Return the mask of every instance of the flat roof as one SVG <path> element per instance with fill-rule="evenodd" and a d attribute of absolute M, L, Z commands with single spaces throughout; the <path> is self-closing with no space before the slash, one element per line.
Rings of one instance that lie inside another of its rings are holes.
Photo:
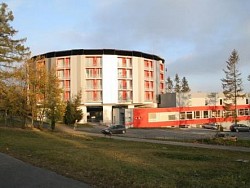
<path fill-rule="evenodd" d="M 120 50 L 112 49 L 71 49 L 73 50 L 58 51 L 50 52 L 43 54 L 39 55 L 44 57 L 47 58 L 60 57 L 64 56 L 79 55 L 112 55 L 129 56 L 142 57 L 144 58 L 156 60 L 161 60 L 164 64 L 165 60 L 164 59 L 158 56 L 151 54 L 141 52 L 137 51 Z"/>

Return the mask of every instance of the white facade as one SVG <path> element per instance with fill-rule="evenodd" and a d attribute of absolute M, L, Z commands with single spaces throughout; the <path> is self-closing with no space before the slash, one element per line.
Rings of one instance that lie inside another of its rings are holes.
<path fill-rule="evenodd" d="M 138 106 L 151 107 L 157 107 L 157 95 L 161 94 L 165 92 L 165 70 L 164 59 L 161 58 L 155 55 L 134 51 L 129 51 L 106 49 L 88 50 L 80 49 L 78 50 L 72 50 L 56 52 L 50 52 L 41 56 L 45 56 L 48 67 L 53 67 L 56 69 L 60 84 L 64 91 L 64 101 L 70 100 L 73 97 L 80 91 L 82 92 L 82 102 L 81 109 L 83 110 L 84 116 L 81 122 L 84 123 L 88 121 L 101 121 L 108 124 L 113 122 L 113 108 L 124 109 L 133 108 Z M 125 117 L 121 114 L 118 121 L 125 121 Z"/>

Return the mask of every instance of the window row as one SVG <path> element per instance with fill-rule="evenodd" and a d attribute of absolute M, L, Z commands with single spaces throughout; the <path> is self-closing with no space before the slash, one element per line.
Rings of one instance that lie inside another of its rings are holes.
<path fill-rule="evenodd" d="M 118 94 L 118 100 L 121 101 L 132 101 L 132 91 L 119 91 Z"/>
<path fill-rule="evenodd" d="M 210 111 L 206 110 L 208 111 L 196 111 L 184 112 L 180 112 L 180 119 L 198 119 L 209 118 L 224 117 L 228 117 L 233 115 L 233 111 L 224 111 L 222 110 Z M 238 110 L 237 111 L 237 115 L 240 116 L 248 116 L 249 114 L 249 109 L 240 109 Z"/>
<path fill-rule="evenodd" d="M 102 89 L 102 80 L 98 79 L 93 79 L 89 80 L 86 80 L 86 89 Z"/>
<path fill-rule="evenodd" d="M 101 78 L 102 76 L 102 69 L 100 68 L 87 68 L 86 71 L 86 78 Z"/>
<path fill-rule="evenodd" d="M 149 60 L 144 60 L 144 68 L 146 69 L 150 69 L 148 68 L 152 69 L 153 67 L 153 61 Z"/>
<path fill-rule="evenodd" d="M 150 71 L 144 70 L 144 75 L 145 79 L 153 79 L 153 71 Z"/>
<path fill-rule="evenodd" d="M 102 91 L 88 91 L 86 92 L 86 96 L 85 96 L 87 101 L 90 102 L 101 102 L 102 98 Z"/>
<path fill-rule="evenodd" d="M 118 69 L 118 78 L 132 78 L 132 69 Z"/>
<path fill-rule="evenodd" d="M 120 58 L 119 56 L 118 61 L 118 67 L 123 67 L 132 68 L 132 59 L 130 58 L 126 58 L 124 57 Z"/>
<path fill-rule="evenodd" d="M 119 88 L 117 89 L 132 89 L 132 80 L 118 80 L 118 86 Z"/>
<path fill-rule="evenodd" d="M 63 70 L 57 70 L 57 77 L 60 79 L 70 79 L 70 69 L 67 69 Z"/>
<path fill-rule="evenodd" d="M 65 90 L 70 89 L 70 80 L 61 80 L 63 81 L 59 81 L 59 87 L 65 89 Z"/>
<path fill-rule="evenodd" d="M 88 67 L 101 67 L 102 65 L 102 61 L 101 57 L 100 57 L 96 56 L 98 57 L 86 57 L 85 62 L 85 66 Z"/>
<path fill-rule="evenodd" d="M 70 66 L 70 58 L 58 58 L 56 62 L 56 67 L 59 68 L 69 68 Z"/>
<path fill-rule="evenodd" d="M 153 101 L 153 91 L 145 91 L 144 98 L 145 96 L 145 101 Z"/>
<path fill-rule="evenodd" d="M 152 90 L 154 87 L 154 82 L 152 81 L 144 81 L 145 90 Z"/>

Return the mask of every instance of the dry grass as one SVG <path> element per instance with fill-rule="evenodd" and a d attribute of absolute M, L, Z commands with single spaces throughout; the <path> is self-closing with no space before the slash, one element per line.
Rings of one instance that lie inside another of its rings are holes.
<path fill-rule="evenodd" d="M 250 187 L 250 163 L 237 162 L 238 159 L 250 160 L 250 154 L 248 153 L 203 149 L 183 147 L 144 143 L 121 141 L 108 138 L 100 138 L 70 135 L 64 133 L 26 130 L 6 128 L 0 128 L 0 151 L 9 154 L 32 164 L 55 171 L 60 174 L 77 179 L 98 187 Z"/>

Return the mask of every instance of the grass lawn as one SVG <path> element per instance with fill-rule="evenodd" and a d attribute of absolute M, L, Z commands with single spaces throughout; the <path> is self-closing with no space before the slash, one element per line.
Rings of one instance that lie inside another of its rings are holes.
<path fill-rule="evenodd" d="M 8 154 L 37 166 L 52 170 L 62 175 L 76 179 L 98 187 L 186 187 L 250 187 L 250 162 L 237 162 L 236 160 L 241 159 L 250 161 L 250 153 L 203 149 L 156 144 L 122 141 L 106 138 L 71 135 L 65 133 L 45 131 L 26 130 L 13 128 L 6 128 L 0 127 L 0 151 Z"/>

